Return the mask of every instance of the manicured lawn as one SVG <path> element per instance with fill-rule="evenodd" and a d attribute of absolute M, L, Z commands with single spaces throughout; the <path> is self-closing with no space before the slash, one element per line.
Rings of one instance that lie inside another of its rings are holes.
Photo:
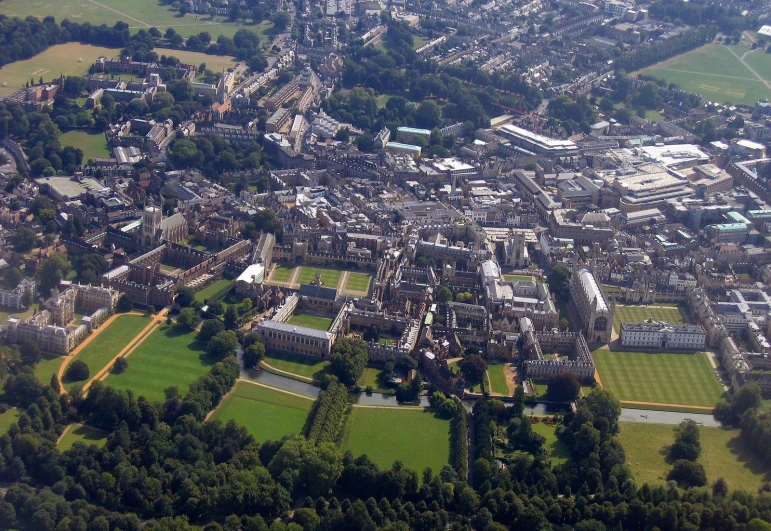
<path fill-rule="evenodd" d="M 0 325 L 5 326 L 6 321 L 10 317 L 15 317 L 20 319 L 24 319 L 31 316 L 35 310 L 31 307 L 26 309 L 20 310 L 12 310 L 5 308 L 0 311 Z"/>
<path fill-rule="evenodd" d="M 196 341 L 196 332 L 181 332 L 178 328 L 162 325 L 157 329 L 128 357 L 129 367 L 124 373 L 108 375 L 105 383 L 117 388 L 133 390 L 137 396 L 143 395 L 150 401 L 158 402 L 164 400 L 163 389 L 172 386 L 177 386 L 183 396 L 187 394 L 190 384 L 208 372 L 212 363 L 206 356 L 204 345 Z"/>
<path fill-rule="evenodd" d="M 310 315 L 300 314 L 294 314 L 288 321 L 288 323 L 323 331 L 328 330 L 334 319 Z"/>
<path fill-rule="evenodd" d="M 522 280 L 533 280 L 533 276 L 515 275 L 503 275 L 503 279 L 510 282 Z"/>
<path fill-rule="evenodd" d="M 329 365 L 329 361 L 313 357 L 288 354 L 284 353 L 271 352 L 266 354 L 265 360 L 268 364 L 277 369 L 294 374 L 310 378 L 313 378 L 315 374 L 325 369 Z"/>
<path fill-rule="evenodd" d="M 364 372 L 361 377 L 357 380 L 357 384 L 363 389 L 369 386 L 373 388 L 374 391 L 392 393 L 394 389 L 388 387 L 382 377 L 383 373 L 382 369 L 378 367 L 365 367 Z"/>
<path fill-rule="evenodd" d="M 0 415 L 0 436 L 6 434 L 12 424 L 17 421 L 21 410 L 14 408 L 10 408 Z"/>
<path fill-rule="evenodd" d="M 77 355 L 76 359 L 80 360 L 87 364 L 92 378 L 141 332 L 150 322 L 148 317 L 136 315 L 124 315 L 119 317 L 103 330 Z M 69 382 L 65 379 L 64 386 L 68 389 L 77 384 L 81 385 L 86 382 Z"/>
<path fill-rule="evenodd" d="M 644 306 L 630 306 L 616 305 L 613 325 L 615 330 L 620 333 L 621 324 L 625 322 L 642 322 L 650 318 L 656 321 L 664 321 L 670 324 L 682 324 L 685 322 L 681 313 L 677 308 L 652 308 Z"/>
<path fill-rule="evenodd" d="M 501 394 L 505 396 L 510 395 L 506 381 L 505 371 L 510 370 L 508 364 L 499 363 L 491 364 L 488 365 L 488 374 L 492 392 Z"/>
<path fill-rule="evenodd" d="M 355 456 L 365 454 L 381 468 L 390 468 L 396 459 L 402 461 L 404 465 L 416 471 L 420 475 L 425 467 L 431 467 L 436 475 L 449 460 L 449 421 L 436 418 L 433 412 L 420 409 L 395 409 L 354 407 L 346 421 L 341 437 L 341 451 L 351 450 Z"/>
<path fill-rule="evenodd" d="M 277 265 L 274 270 L 271 280 L 278 282 L 287 282 L 290 280 L 294 267 L 290 267 L 283 265 Z"/>
<path fill-rule="evenodd" d="M 298 279 L 298 284 L 309 284 L 316 278 L 316 273 L 320 274 L 323 286 L 335 288 L 339 282 L 342 271 L 333 269 L 322 268 L 307 266 L 302 266 Z"/>
<path fill-rule="evenodd" d="M 104 133 L 97 131 L 90 131 L 74 130 L 61 134 L 59 139 L 62 146 L 70 146 L 81 149 L 84 155 L 83 160 L 86 161 L 101 158 L 109 158 L 112 156 L 110 151 L 107 146 L 107 142 Z"/>
<path fill-rule="evenodd" d="M 710 407 L 714 406 L 722 396 L 723 390 L 705 353 L 686 354 L 655 353 L 597 350 L 592 355 L 598 370 L 603 386 L 609 389 L 621 400 L 637 401 Z"/>
<path fill-rule="evenodd" d="M 707 427 L 699 427 L 702 451 L 698 461 L 704 465 L 709 485 L 722 475 L 728 484 L 731 490 L 740 489 L 755 493 L 763 482 L 771 481 L 771 475 L 768 468 L 745 447 L 738 429 Z M 666 482 L 666 477 L 672 466 L 668 461 L 666 448 L 674 442 L 674 426 L 668 425 L 621 422 L 618 438 L 625 450 L 627 458 L 639 487 L 644 483 L 661 484 Z"/>
<path fill-rule="evenodd" d="M 220 299 L 229 291 L 235 283 L 233 280 L 220 279 L 195 294 L 195 298 L 196 302 L 202 303 L 206 301 L 210 303 Z"/>
<path fill-rule="evenodd" d="M 312 399 L 289 394 L 270 388 L 239 381 L 234 387 L 232 393 L 225 398 L 210 419 L 225 422 L 231 419 L 235 420 L 239 425 L 245 426 L 258 442 L 263 442 L 267 440 L 278 440 L 287 435 L 300 434 L 313 404 Z"/>
<path fill-rule="evenodd" d="M 58 449 L 63 452 L 71 448 L 77 442 L 82 442 L 88 446 L 95 445 L 98 447 L 102 447 L 106 444 L 108 433 L 103 430 L 80 424 L 77 424 L 72 426 L 62 438 L 57 445 Z"/>
<path fill-rule="evenodd" d="M 368 288 L 370 276 L 366 274 L 362 273 L 356 273 L 350 272 L 345 287 L 346 290 L 366 292 Z"/>
<path fill-rule="evenodd" d="M 565 463 L 569 458 L 569 451 L 565 443 L 557 439 L 555 432 L 557 426 L 550 426 L 542 422 L 539 422 L 532 425 L 533 431 L 545 437 L 546 441 L 544 445 L 550 452 L 551 458 L 551 463 L 553 467 Z"/>
<path fill-rule="evenodd" d="M 195 65 L 197 67 L 202 63 L 206 63 L 206 68 L 214 72 L 220 73 L 223 69 L 226 71 L 230 68 L 234 68 L 237 61 L 232 56 L 220 55 L 211 55 L 199 52 L 161 48 L 154 48 L 153 51 L 157 53 L 159 57 L 163 55 L 176 57 L 182 63 Z"/>
<path fill-rule="evenodd" d="M 52 374 L 58 374 L 58 371 L 65 358 L 64 356 L 43 354 L 39 363 L 34 367 L 34 373 L 39 382 L 43 384 L 49 384 L 51 381 Z"/>

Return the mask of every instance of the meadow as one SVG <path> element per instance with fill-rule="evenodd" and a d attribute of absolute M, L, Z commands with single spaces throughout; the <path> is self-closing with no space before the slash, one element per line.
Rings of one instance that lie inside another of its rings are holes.
<path fill-rule="evenodd" d="M 300 326 L 314 329 L 324 331 L 328 330 L 332 323 L 333 319 L 311 315 L 303 314 L 294 314 L 288 321 L 288 323 Z"/>
<path fill-rule="evenodd" d="M 406 466 L 421 473 L 424 468 L 431 467 L 436 475 L 449 460 L 449 421 L 436 418 L 433 412 L 416 408 L 404 408 L 392 409 L 388 408 L 354 407 L 347 419 L 340 440 L 341 451 L 351 450 L 354 455 L 365 454 L 381 468 L 390 468 L 398 459 Z"/>
<path fill-rule="evenodd" d="M 107 328 L 103 330 L 87 345 L 77 354 L 76 359 L 84 362 L 89 368 L 91 379 L 102 369 L 150 323 L 149 317 L 138 315 L 122 315 L 115 319 Z M 68 382 L 65 377 L 64 386 L 68 389 L 75 385 L 81 385 L 86 382 Z"/>
<path fill-rule="evenodd" d="M 723 477 L 731 490 L 741 489 L 754 493 L 765 482 L 771 481 L 771 476 L 766 465 L 745 448 L 738 429 L 699 426 L 702 451 L 698 461 L 704 465 L 709 485 L 719 477 Z M 621 422 L 618 438 L 625 450 L 628 462 L 639 487 L 644 483 L 663 484 L 671 467 L 671 461 L 667 455 L 668 448 L 674 441 L 673 425 L 647 424 L 643 426 L 637 423 Z"/>
<path fill-rule="evenodd" d="M 239 424 L 246 427 L 250 434 L 260 443 L 269 440 L 278 440 L 285 436 L 301 433 L 307 417 L 313 405 L 313 399 L 301 397 L 270 388 L 246 382 L 237 382 L 232 391 L 222 402 L 212 415 L 211 420 L 219 420 L 223 422 L 234 420 Z"/>
<path fill-rule="evenodd" d="M 60 135 L 59 139 L 62 146 L 71 146 L 75 148 L 79 148 L 83 153 L 83 160 L 85 162 L 99 158 L 110 158 L 112 155 L 108 148 L 106 139 L 104 133 L 96 131 L 73 130 Z"/>
<path fill-rule="evenodd" d="M 283 371 L 308 378 L 313 378 L 315 374 L 321 372 L 329 365 L 329 361 L 311 357 L 274 352 L 267 352 L 265 360 L 270 366 Z"/>
<path fill-rule="evenodd" d="M 82 442 L 88 446 L 95 445 L 102 448 L 106 443 L 108 433 L 100 429 L 80 424 L 75 424 L 67 431 L 57 444 L 57 449 L 62 452 L 68 450 L 77 442 Z"/>
<path fill-rule="evenodd" d="M 656 321 L 664 321 L 670 324 L 682 324 L 685 322 L 682 315 L 678 309 L 669 307 L 665 308 L 654 308 L 646 306 L 632 306 L 616 305 L 614 315 L 613 326 L 616 331 L 620 333 L 622 323 L 627 322 L 642 322 L 650 318 Z"/>
<path fill-rule="evenodd" d="M 677 85 L 681 89 L 699 94 L 709 101 L 754 105 L 757 100 L 771 97 L 771 90 L 760 80 L 741 62 L 740 58 L 746 54 L 745 61 L 765 80 L 771 79 L 771 57 L 763 51 L 762 47 L 755 51 L 744 45 L 728 46 L 716 43 L 712 43 L 644 69 L 631 75 L 642 74 L 651 75 Z"/>
<path fill-rule="evenodd" d="M 506 381 L 505 371 L 509 370 L 509 364 L 497 363 L 489 363 L 487 372 L 492 393 L 497 393 L 506 396 L 510 395 Z"/>
<path fill-rule="evenodd" d="M 213 363 L 206 356 L 205 345 L 196 341 L 197 332 L 182 332 L 179 328 L 162 325 L 148 336 L 127 358 L 130 366 L 122 373 L 108 375 L 105 384 L 121 389 L 131 389 L 138 396 L 144 396 L 150 401 L 159 402 L 164 400 L 164 389 L 177 385 L 182 396 L 186 395 L 190 384 L 207 373 Z"/>
<path fill-rule="evenodd" d="M 12 424 L 17 421 L 17 420 L 21 411 L 15 408 L 8 408 L 5 412 L 0 414 L 0 436 L 6 434 Z"/>
<path fill-rule="evenodd" d="M 723 390 L 705 353 L 653 353 L 601 350 L 592 353 L 603 387 L 609 389 L 622 401 L 631 401 L 652 402 L 661 405 L 679 405 L 698 406 L 711 409 L 721 398 Z"/>
<path fill-rule="evenodd" d="M 567 445 L 563 442 L 557 439 L 555 431 L 556 431 L 556 426 L 550 426 L 542 422 L 539 422 L 532 425 L 533 431 L 547 438 L 543 446 L 548 449 L 550 453 L 550 459 L 552 467 L 565 463 L 570 457 Z"/>

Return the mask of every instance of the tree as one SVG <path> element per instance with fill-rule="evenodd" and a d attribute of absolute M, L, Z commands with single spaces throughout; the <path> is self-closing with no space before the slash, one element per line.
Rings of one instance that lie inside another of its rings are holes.
<path fill-rule="evenodd" d="M 229 305 L 225 311 L 224 318 L 224 325 L 227 330 L 235 330 L 238 326 L 238 309 L 236 305 Z"/>
<path fill-rule="evenodd" d="M 558 325 L 561 331 L 562 330 L 567 330 L 569 327 L 569 320 L 563 317 L 559 319 Z"/>
<path fill-rule="evenodd" d="M 42 264 L 37 274 L 38 281 L 40 289 L 44 294 L 57 286 L 61 280 L 67 276 L 71 265 L 64 255 L 56 253 L 48 257 Z"/>
<path fill-rule="evenodd" d="M 268 209 L 261 209 L 253 216 L 252 220 L 257 230 L 271 233 L 277 236 L 283 231 L 283 223 L 276 217 L 276 213 L 272 210 Z"/>
<path fill-rule="evenodd" d="M 423 100 L 418 106 L 414 114 L 416 122 L 419 126 L 430 130 L 440 125 L 442 121 L 441 118 L 441 109 L 437 103 L 432 100 Z"/>
<path fill-rule="evenodd" d="M 284 12 L 279 12 L 274 14 L 271 20 L 273 22 L 275 30 L 280 33 L 284 32 L 288 27 L 291 22 L 291 19 L 288 13 Z"/>
<path fill-rule="evenodd" d="M 380 327 L 373 324 L 368 327 L 364 332 L 362 337 L 365 341 L 372 342 L 378 342 L 380 338 L 381 332 Z"/>
<path fill-rule="evenodd" d="M 184 286 L 179 288 L 175 299 L 176 303 L 183 307 L 188 307 L 192 305 L 194 301 L 195 297 L 195 291 L 188 286 Z"/>
<path fill-rule="evenodd" d="M 32 366 L 36 365 L 40 361 L 41 357 L 41 352 L 39 346 L 34 342 L 27 340 L 22 343 L 19 350 L 21 357 L 22 362 L 27 365 Z"/>
<path fill-rule="evenodd" d="M 112 373 L 119 374 L 125 371 L 128 367 L 128 361 L 126 357 L 120 356 L 115 361 L 112 368 Z"/>
<path fill-rule="evenodd" d="M 223 359 L 227 356 L 235 351 L 238 346 L 238 340 L 235 332 L 231 330 L 227 330 L 218 333 L 211 339 L 209 341 L 207 345 L 207 355 L 214 359 Z"/>
<path fill-rule="evenodd" d="M 727 483 L 723 477 L 719 477 L 712 483 L 711 488 L 714 497 L 724 497 L 728 495 L 729 489 Z"/>
<path fill-rule="evenodd" d="M 53 373 L 51 377 L 50 386 L 57 395 L 61 392 L 61 386 L 57 374 Z"/>
<path fill-rule="evenodd" d="M 551 376 L 548 381 L 547 390 L 549 399 L 557 401 L 571 402 L 577 399 L 580 393 L 581 385 L 577 377 L 571 373 L 564 372 Z"/>
<path fill-rule="evenodd" d="M 741 416 L 749 409 L 757 409 L 761 403 L 761 391 L 759 385 L 755 382 L 750 382 L 739 389 L 734 395 L 732 405 L 732 409 L 735 415 Z"/>
<path fill-rule="evenodd" d="M 81 381 L 85 380 L 89 378 L 90 372 L 88 365 L 84 362 L 76 359 L 68 366 L 65 375 L 66 379 L 71 382 L 77 381 Z"/>
<path fill-rule="evenodd" d="M 255 367 L 265 356 L 265 348 L 263 342 L 254 342 L 244 349 L 243 358 L 244 367 L 248 368 Z"/>
<path fill-rule="evenodd" d="M 481 355 L 477 354 L 473 354 L 463 358 L 463 359 L 458 362 L 458 366 L 461 372 L 469 382 L 479 383 L 483 381 L 487 370 L 487 363 Z"/>
<path fill-rule="evenodd" d="M 418 399 L 421 390 L 422 384 L 421 386 L 422 377 L 418 371 L 412 380 L 403 382 L 396 388 L 396 397 L 399 402 L 411 402 Z"/>
<path fill-rule="evenodd" d="M 446 303 L 452 301 L 453 297 L 452 292 L 447 286 L 443 286 L 437 295 L 437 300 L 441 303 Z"/>
<path fill-rule="evenodd" d="M 551 291 L 555 293 L 560 299 L 566 302 L 569 300 L 570 278 L 569 270 L 563 265 L 559 265 L 552 268 L 547 278 L 548 283 Z"/>
<path fill-rule="evenodd" d="M 20 269 L 16 267 L 10 267 L 6 272 L 3 280 L 5 285 L 7 289 L 12 290 L 16 288 L 23 279 L 23 275 Z"/>
<path fill-rule="evenodd" d="M 116 308 L 116 312 L 122 313 L 129 312 L 133 310 L 133 304 L 130 298 L 126 294 L 122 294 L 117 303 Z"/>
<path fill-rule="evenodd" d="M 208 342 L 209 340 L 220 332 L 224 331 L 225 327 L 222 321 L 218 319 L 208 319 L 203 321 L 198 335 L 198 340 L 204 342 Z"/>
<path fill-rule="evenodd" d="M 12 236 L 10 240 L 16 252 L 24 253 L 34 248 L 37 243 L 37 235 L 32 229 L 22 226 L 17 229 L 16 233 Z"/>
<path fill-rule="evenodd" d="M 359 338 L 344 338 L 337 341 L 334 346 L 330 358 L 330 372 L 334 375 L 344 384 L 350 386 L 355 384 L 358 379 L 363 373 L 368 361 L 368 352 L 366 342 Z"/>
<path fill-rule="evenodd" d="M 670 448 L 670 457 L 674 460 L 686 460 L 695 461 L 699 456 L 701 452 L 699 433 L 698 426 L 694 420 L 685 420 L 674 428 L 675 438 L 675 442 Z"/>
<path fill-rule="evenodd" d="M 703 464 L 683 459 L 674 462 L 672 470 L 668 474 L 667 479 L 674 481 L 680 486 L 685 488 L 706 486 L 707 479 Z"/>
<path fill-rule="evenodd" d="M 177 326 L 189 331 L 195 330 L 201 322 L 201 318 L 199 314 L 195 309 L 191 308 L 185 308 L 181 310 L 176 320 Z"/>

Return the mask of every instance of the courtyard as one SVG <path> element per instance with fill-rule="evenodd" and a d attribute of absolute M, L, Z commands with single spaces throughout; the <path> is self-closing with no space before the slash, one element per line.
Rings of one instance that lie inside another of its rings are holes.
<path fill-rule="evenodd" d="M 629 322 L 643 322 L 650 318 L 656 321 L 663 321 L 672 324 L 684 324 L 685 320 L 680 310 L 676 307 L 657 306 L 655 303 L 649 306 L 641 305 L 624 305 L 616 304 L 615 309 L 613 323 L 613 327 L 616 332 L 620 333 L 622 323 Z"/>

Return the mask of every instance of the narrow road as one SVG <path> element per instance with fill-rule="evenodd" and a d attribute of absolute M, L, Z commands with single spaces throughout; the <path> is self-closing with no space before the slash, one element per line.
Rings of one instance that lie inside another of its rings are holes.
<path fill-rule="evenodd" d="M 740 57 L 729 47 L 727 47 L 728 51 L 738 59 L 759 81 L 763 82 L 766 87 L 771 91 L 771 84 L 767 81 L 761 76 L 750 66 L 745 62 L 744 58 L 750 53 L 756 50 L 752 50 L 744 54 Z"/>

